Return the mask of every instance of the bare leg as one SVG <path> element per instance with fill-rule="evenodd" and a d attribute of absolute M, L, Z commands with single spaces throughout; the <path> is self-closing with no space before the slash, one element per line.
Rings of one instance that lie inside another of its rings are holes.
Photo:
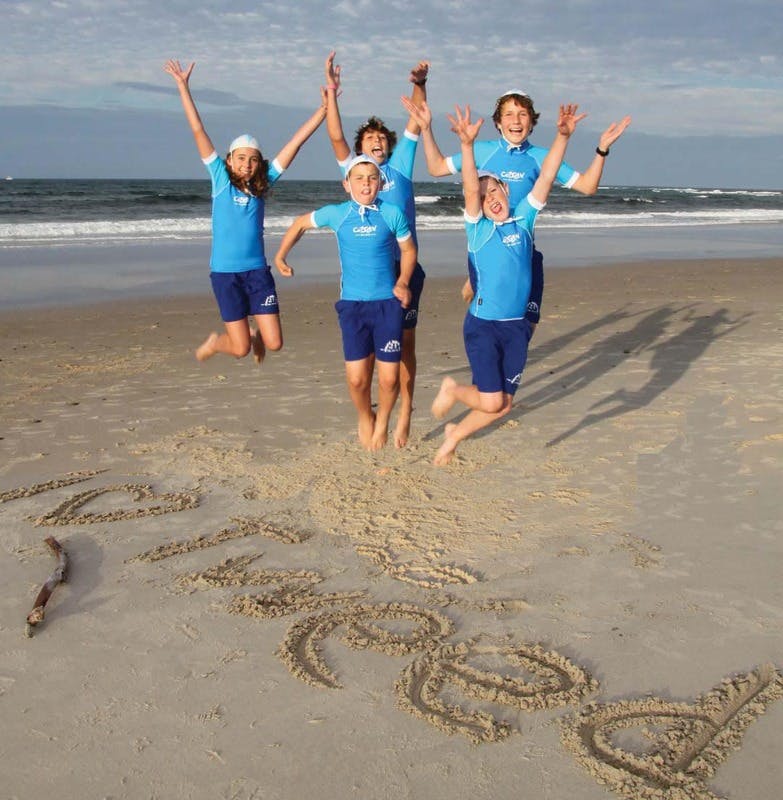
<path fill-rule="evenodd" d="M 411 419 L 413 407 L 413 397 L 417 365 L 415 346 L 415 338 L 416 332 L 415 328 L 403 330 L 402 351 L 402 357 L 400 367 L 400 392 L 399 397 L 400 405 L 398 418 L 394 433 L 394 441 L 395 447 L 400 448 L 405 447 L 409 439 Z"/>
<path fill-rule="evenodd" d="M 512 399 L 510 395 L 504 394 L 505 403 L 500 411 L 492 413 L 474 409 L 462 420 L 457 424 L 450 423 L 445 426 L 443 443 L 437 452 L 433 460 L 433 465 L 444 466 L 450 462 L 460 441 L 498 420 L 507 414 L 511 410 Z"/>
<path fill-rule="evenodd" d="M 378 361 L 377 365 L 378 379 L 378 402 L 375 422 L 371 445 L 371 450 L 378 450 L 385 446 L 388 438 L 388 426 L 391 413 L 399 393 L 399 383 L 400 367 L 398 362 L 390 362 Z"/>
<path fill-rule="evenodd" d="M 372 409 L 371 396 L 372 377 L 374 364 L 374 354 L 364 359 L 345 362 L 346 376 L 350 397 L 358 413 L 358 437 L 361 444 L 366 450 L 371 450 L 376 418 L 375 414 Z"/>
<path fill-rule="evenodd" d="M 220 334 L 213 332 L 207 338 L 195 351 L 196 358 L 203 362 L 217 353 L 232 355 L 238 358 L 246 356 L 250 350 L 250 331 L 247 319 L 224 323 L 226 332 Z"/>
<path fill-rule="evenodd" d="M 283 346 L 283 336 L 279 314 L 258 314 L 254 316 L 258 331 L 251 339 L 254 359 L 258 365 L 262 363 L 267 351 L 279 351 Z"/>

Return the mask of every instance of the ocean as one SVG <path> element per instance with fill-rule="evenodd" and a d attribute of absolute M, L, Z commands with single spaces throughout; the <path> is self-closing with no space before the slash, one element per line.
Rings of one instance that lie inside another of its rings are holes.
<path fill-rule="evenodd" d="M 210 188 L 209 180 L 14 180 L 0 180 L 0 309 L 25 309 L 182 294 L 209 294 Z M 590 198 L 556 188 L 536 224 L 537 245 L 544 254 L 546 268 L 678 259 L 766 258 L 783 256 L 783 191 L 609 186 Z M 421 261 L 429 277 L 465 275 L 465 240 L 463 232 L 461 186 L 453 180 L 416 183 L 417 222 Z M 342 201 L 345 195 L 339 182 L 282 180 L 270 192 L 266 206 L 265 235 L 267 258 L 271 261 L 282 233 L 296 216 L 328 203 Z M 312 231 L 302 238 L 289 258 L 296 278 L 277 280 L 280 296 L 306 281 L 337 284 L 337 250 L 330 232 Z"/>
<path fill-rule="evenodd" d="M 0 247 L 105 243 L 129 241 L 194 240 L 210 237 L 210 181 L 206 180 L 26 180 L 0 180 Z M 608 186 L 589 198 L 563 189 L 555 189 L 537 223 L 537 230 L 565 230 L 783 224 L 783 190 L 776 191 L 622 186 Z M 346 197 L 338 181 L 299 181 L 282 179 L 271 191 L 266 203 L 266 233 L 282 233 L 296 216 L 331 202 L 341 202 Z M 417 227 L 420 231 L 462 231 L 461 185 L 453 181 L 416 183 Z"/>

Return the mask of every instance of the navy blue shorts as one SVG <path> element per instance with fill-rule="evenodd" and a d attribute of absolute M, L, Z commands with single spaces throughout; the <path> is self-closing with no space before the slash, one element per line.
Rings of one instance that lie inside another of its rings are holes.
<path fill-rule="evenodd" d="M 346 361 L 361 360 L 375 353 L 376 360 L 395 363 L 401 361 L 401 347 L 403 314 L 404 310 L 397 298 L 368 301 L 339 300 L 335 305 L 342 334 L 344 357 Z"/>
<path fill-rule="evenodd" d="M 492 393 L 501 391 L 513 396 L 519 386 L 527 358 L 529 342 L 532 334 L 531 323 L 526 319 L 497 321 L 479 319 L 468 312 L 463 325 L 463 335 L 465 348 L 472 372 L 472 381 L 482 393 Z"/>
<path fill-rule="evenodd" d="M 419 305 L 426 275 L 421 265 L 417 263 L 409 283 L 409 288 L 411 292 L 411 304 L 404 310 L 403 329 L 416 329 L 418 318 Z M 395 264 L 396 275 L 399 277 L 400 271 L 400 263 L 398 260 Z"/>
<path fill-rule="evenodd" d="M 267 314 L 279 314 L 279 309 L 275 283 L 269 267 L 235 273 L 211 272 L 210 277 L 214 294 L 218 304 L 222 320 L 227 323 L 242 320 L 249 316 Z"/>

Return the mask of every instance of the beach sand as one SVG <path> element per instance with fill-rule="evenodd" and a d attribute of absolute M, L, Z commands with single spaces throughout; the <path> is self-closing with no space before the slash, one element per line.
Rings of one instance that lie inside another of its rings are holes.
<path fill-rule="evenodd" d="M 281 287 L 285 349 L 257 366 L 219 356 L 199 365 L 191 352 L 218 320 L 210 295 L 1 314 L 0 675 L 2 797 L 167 798 L 443 798 L 733 798 L 769 800 L 782 786 L 783 667 L 783 412 L 783 261 L 710 260 L 630 264 L 548 271 L 543 315 L 514 408 L 503 423 L 462 444 L 448 468 L 430 466 L 444 428 L 428 412 L 443 375 L 469 380 L 461 339 L 460 278 L 428 280 L 418 332 L 419 371 L 412 439 L 408 448 L 367 454 L 355 442 L 355 414 L 347 396 L 332 286 Z M 55 587 L 41 624 L 24 631 L 37 593 L 57 565 L 44 539 L 55 536 L 68 554 L 67 582 Z"/>

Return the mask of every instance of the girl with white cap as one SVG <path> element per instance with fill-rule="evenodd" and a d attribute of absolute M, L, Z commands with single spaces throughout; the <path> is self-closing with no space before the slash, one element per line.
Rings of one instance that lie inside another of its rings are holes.
<path fill-rule="evenodd" d="M 212 332 L 196 351 L 196 358 L 202 362 L 218 352 L 244 358 L 252 349 L 256 363 L 261 363 L 267 350 L 281 350 L 283 341 L 275 283 L 265 256 L 263 235 L 264 219 L 264 194 L 293 161 L 299 150 L 325 119 L 326 99 L 322 88 L 321 105 L 299 129 L 270 163 L 263 158 L 257 139 L 245 133 L 232 141 L 225 160 L 220 158 L 204 128 L 190 91 L 189 81 L 195 62 L 184 69 L 177 60 L 168 60 L 163 69 L 176 80 L 183 107 L 194 137 L 199 154 L 212 178 L 212 250 L 210 262 L 210 277 L 225 329 L 223 333 Z M 251 331 L 248 320 L 252 315 L 258 330 Z"/>

